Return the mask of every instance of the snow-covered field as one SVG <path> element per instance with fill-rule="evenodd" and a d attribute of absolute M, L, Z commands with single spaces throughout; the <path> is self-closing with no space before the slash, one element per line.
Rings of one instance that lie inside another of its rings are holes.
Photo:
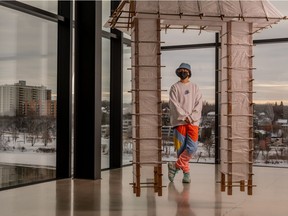
<path fill-rule="evenodd" d="M 10 137 L 9 142 L 5 142 L 6 149 L 0 149 L 0 164 L 8 164 L 30 166 L 56 168 L 56 142 L 54 138 L 47 146 L 44 146 L 43 141 L 40 139 L 32 146 L 27 137 L 23 134 L 19 134 L 19 138 L 14 143 Z M 258 156 L 254 161 L 254 165 L 264 166 L 279 167 L 288 167 L 288 160 L 277 160 L 275 159 L 265 160 L 265 155 L 259 153 Z M 195 156 L 191 160 L 191 162 L 206 163 L 215 163 L 214 152 L 213 148 L 211 157 L 209 157 L 206 149 L 204 148 L 202 143 L 199 143 L 198 149 Z M 101 138 L 102 145 L 101 168 L 109 168 L 109 139 Z M 163 147 L 163 156 L 162 158 L 163 162 L 172 161 L 176 161 L 176 154 L 173 146 L 170 145 Z M 123 150 L 123 165 L 131 164 L 132 156 L 132 145 L 129 141 L 124 143 Z M 275 155 L 275 150 L 271 150 L 268 155 Z"/>

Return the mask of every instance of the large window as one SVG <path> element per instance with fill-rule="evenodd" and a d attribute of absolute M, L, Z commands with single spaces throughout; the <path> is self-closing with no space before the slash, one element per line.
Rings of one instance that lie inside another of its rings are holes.
<path fill-rule="evenodd" d="M 175 73 L 175 69 L 183 62 L 189 63 L 191 65 L 192 73 L 191 81 L 198 85 L 203 95 L 203 105 L 202 120 L 199 129 L 199 142 L 198 149 L 191 161 L 196 162 L 200 162 L 215 163 L 215 144 L 214 140 L 215 136 L 214 132 L 215 116 L 215 99 L 214 101 L 215 95 L 214 93 L 215 89 L 215 67 L 214 63 L 215 55 L 214 57 L 215 49 L 200 49 L 186 50 L 168 51 L 162 52 L 161 58 L 161 64 L 165 66 L 162 70 L 162 90 L 164 90 L 162 94 L 163 109 L 162 122 L 163 152 L 163 161 L 176 160 L 176 152 L 174 152 L 173 139 L 173 130 L 170 124 L 170 115 L 168 103 L 170 86 L 179 80 Z"/>
<path fill-rule="evenodd" d="M 102 38 L 102 115 L 101 136 L 101 167 L 102 169 L 107 168 L 109 168 L 109 158 L 110 160 L 109 153 L 110 131 L 110 52 L 107 50 L 110 50 L 110 42 L 108 39 Z"/>
<path fill-rule="evenodd" d="M 126 45 L 124 45 L 123 52 L 123 127 L 123 160 L 122 164 L 124 165 L 131 164 L 132 156 L 132 95 L 129 91 L 131 90 L 131 70 L 128 69 L 131 68 L 131 47 Z"/>
<path fill-rule="evenodd" d="M 288 43 L 281 43 L 277 44 L 273 44 L 257 45 L 254 50 L 255 58 L 254 64 L 256 69 L 254 73 L 254 88 L 255 92 L 254 99 L 255 104 L 254 109 L 254 164 L 272 166 L 288 167 L 288 90 L 288 86 L 287 82 L 288 78 L 287 70 L 288 66 L 286 50 L 288 49 Z"/>
<path fill-rule="evenodd" d="M 10 186 L 26 183 L 54 178 L 55 177 L 56 151 L 56 126 L 57 104 L 57 24 L 28 15 L 23 13 L 8 9 L 0 6 L 0 114 L 0 188 Z"/>

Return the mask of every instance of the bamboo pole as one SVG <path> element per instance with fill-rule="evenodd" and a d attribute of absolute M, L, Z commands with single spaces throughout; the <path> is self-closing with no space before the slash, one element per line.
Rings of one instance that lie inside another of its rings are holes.
<path fill-rule="evenodd" d="M 231 36 L 232 28 L 230 21 L 227 24 L 227 31 L 229 32 L 227 35 L 227 41 L 228 43 L 226 44 L 227 48 L 227 56 L 228 54 L 227 63 L 227 78 L 228 80 L 227 91 L 230 91 L 232 88 L 232 70 L 231 50 L 231 46 L 232 34 Z M 227 102 L 230 102 L 227 104 L 228 116 L 227 114 L 228 121 L 228 125 L 232 125 L 232 100 L 232 96 L 231 94 L 227 94 L 227 98 L 228 98 Z M 232 165 L 230 162 L 228 165 L 228 192 L 227 190 L 228 195 L 232 195 Z M 227 151 L 227 157 L 228 161 L 232 161 L 232 151 Z M 232 135 L 232 127 L 229 127 L 227 128 L 228 132 L 228 137 L 229 139 Z M 232 139 L 228 140 L 228 144 L 227 148 L 232 150 Z"/>
<path fill-rule="evenodd" d="M 136 144 L 136 165 L 135 163 L 136 169 L 136 196 L 140 196 L 141 195 L 140 180 L 141 176 L 140 167 L 139 161 L 140 163 L 140 140 L 138 139 L 135 140 Z M 134 19 L 135 27 L 135 39 L 138 40 L 139 36 L 139 23 L 137 18 Z M 134 70 L 134 75 L 136 78 L 139 74 L 139 67 L 135 67 Z M 137 91 L 133 94 L 135 94 L 135 102 L 138 102 L 139 100 L 139 91 Z M 135 106 L 136 113 L 139 113 L 140 111 L 139 103 L 136 103 Z M 136 129 L 136 138 L 140 137 L 140 130 L 137 126 Z M 139 47 L 138 43 L 135 43 L 135 53 L 139 53 Z M 138 89 L 139 87 L 139 79 L 135 79 L 135 88 Z M 134 56 L 136 65 L 139 65 L 139 56 Z M 140 125 L 140 116 L 136 116 L 136 125 Z"/>
<path fill-rule="evenodd" d="M 158 155 L 158 161 L 161 162 L 162 160 L 162 150 L 161 152 L 162 145 L 162 111 L 161 94 L 161 59 L 160 55 L 157 55 L 157 80 L 157 90 L 160 90 L 160 91 L 157 92 L 158 100 L 158 114 L 161 114 L 161 115 L 158 116 L 158 125 L 161 126 L 161 129 L 159 126 L 158 129 L 158 136 L 161 137 L 161 140 L 158 140 L 158 150 L 159 148 Z M 158 196 L 162 196 L 162 164 L 159 164 L 157 167 L 157 184 L 158 190 L 157 188 Z M 160 36 L 161 31 L 160 27 L 161 23 L 160 24 L 160 19 L 157 19 L 157 41 L 160 42 L 161 40 L 161 34 Z M 161 53 L 161 49 L 160 44 L 159 42 L 157 45 L 157 53 Z"/>
<path fill-rule="evenodd" d="M 253 181 L 252 183 L 253 169 L 253 164 L 249 164 L 248 184 L 248 195 L 252 195 L 252 187 Z M 253 161 L 253 140 L 250 140 L 249 143 L 249 150 L 250 148 L 249 157 L 249 161 Z M 249 128 L 249 134 L 250 138 L 253 138 L 254 136 L 253 131 L 253 127 Z M 251 82 L 249 82 L 249 91 L 253 91 L 253 83 Z M 249 70 L 249 79 L 252 80 L 253 80 L 253 74 L 251 70 Z M 253 59 L 251 58 L 249 58 L 249 67 L 252 67 L 253 65 Z M 249 109 L 250 114 L 253 114 L 253 103 L 252 103 Z M 249 94 L 249 101 L 253 102 L 253 94 Z M 253 56 L 253 51 L 251 47 L 249 50 L 249 55 L 252 56 Z M 249 118 L 249 124 L 252 125 L 253 123 L 253 117 Z M 251 23 L 249 29 L 251 33 L 253 27 Z M 253 39 L 251 34 L 250 39 L 250 43 L 253 43 Z"/>

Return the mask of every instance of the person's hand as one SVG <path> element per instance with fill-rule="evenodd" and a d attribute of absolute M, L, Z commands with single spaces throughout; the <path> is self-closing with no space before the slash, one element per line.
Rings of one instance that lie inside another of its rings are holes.
<path fill-rule="evenodd" d="M 186 117 L 185 120 L 186 123 L 190 124 L 190 121 L 188 117 Z"/>

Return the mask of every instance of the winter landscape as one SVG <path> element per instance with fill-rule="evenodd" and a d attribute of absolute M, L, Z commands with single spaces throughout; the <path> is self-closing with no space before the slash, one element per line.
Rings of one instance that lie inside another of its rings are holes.
<path fill-rule="evenodd" d="M 22 183 L 27 176 L 31 175 L 38 179 L 55 177 L 56 161 L 56 118 L 44 116 L 2 116 L 0 119 L 0 161 L 1 165 L 0 174 L 2 176 L 0 184 L 4 185 L 8 182 L 15 180 L 19 177 L 19 173 L 23 174 Z M 275 103 L 275 104 L 254 105 L 254 165 L 277 167 L 288 167 L 288 107 L 284 105 Z M 194 163 L 215 163 L 215 115 L 214 104 L 205 103 L 203 108 L 202 119 L 199 132 L 199 142 L 198 149 L 191 162 Z M 162 158 L 163 162 L 176 160 L 176 155 L 173 145 L 173 130 L 170 125 L 169 120 L 169 107 L 167 103 L 163 102 L 162 129 L 162 139 L 163 149 Z M 123 165 L 131 164 L 132 158 L 131 119 L 130 104 L 125 104 L 123 111 Z M 101 143 L 102 149 L 101 168 L 109 168 L 109 108 L 108 103 L 104 103 L 102 115 L 102 132 Z"/>

